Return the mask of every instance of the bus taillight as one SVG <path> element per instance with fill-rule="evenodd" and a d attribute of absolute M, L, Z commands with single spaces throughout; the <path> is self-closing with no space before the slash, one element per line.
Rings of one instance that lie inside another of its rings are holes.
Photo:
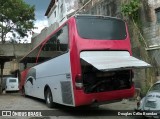
<path fill-rule="evenodd" d="M 81 90 L 83 87 L 82 77 L 81 74 L 77 74 L 79 75 L 76 75 L 75 81 L 75 85 L 77 90 Z"/>

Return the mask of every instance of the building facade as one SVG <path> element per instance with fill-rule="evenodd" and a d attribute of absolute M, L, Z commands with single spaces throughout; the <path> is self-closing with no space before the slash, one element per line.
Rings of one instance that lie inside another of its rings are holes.
<path fill-rule="evenodd" d="M 49 26 L 50 26 L 55 23 L 58 23 L 60 25 L 64 23 L 68 18 L 69 17 L 78 9 L 78 4 L 77 0 L 51 0 L 51 1 L 47 10 L 45 14 L 46 17 L 47 15 L 48 21 Z"/>
<path fill-rule="evenodd" d="M 158 0 L 148 0 L 147 4 L 145 1 L 146 0 L 143 0 L 143 5 L 141 13 L 142 16 L 141 16 L 143 27 L 143 31 L 144 37 L 146 41 L 148 46 L 147 47 L 146 49 L 149 54 L 150 55 L 152 60 L 152 64 L 155 68 L 156 74 L 158 78 L 160 75 L 160 1 Z M 158 79 L 160 79 L 159 77 Z"/>

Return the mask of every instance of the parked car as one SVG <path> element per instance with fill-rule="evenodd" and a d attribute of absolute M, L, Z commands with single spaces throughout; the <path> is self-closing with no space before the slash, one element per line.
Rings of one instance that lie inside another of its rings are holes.
<path fill-rule="evenodd" d="M 143 115 L 143 116 L 148 117 L 160 118 L 160 81 L 157 81 L 149 90 L 145 97 L 144 97 L 137 103 L 137 107 L 136 111 L 143 112 L 144 112 Z"/>
<path fill-rule="evenodd" d="M 19 90 L 18 86 L 19 82 L 18 83 L 18 78 L 10 77 L 9 76 L 6 80 L 6 84 L 5 89 L 7 91 L 18 91 Z"/>

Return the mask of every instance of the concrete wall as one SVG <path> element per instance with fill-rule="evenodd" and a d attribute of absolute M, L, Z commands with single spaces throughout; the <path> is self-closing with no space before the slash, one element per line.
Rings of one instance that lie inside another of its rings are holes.
<path fill-rule="evenodd" d="M 33 48 L 40 44 L 41 42 L 45 40 L 45 38 L 51 34 L 53 32 L 59 27 L 59 24 L 57 23 L 55 23 L 50 26 L 43 29 L 40 34 L 37 35 L 33 37 L 32 38 L 31 43 L 32 41 L 32 46 Z"/>
<path fill-rule="evenodd" d="M 21 57 L 32 49 L 32 45 L 30 44 L 0 44 L 0 56 L 10 56 Z"/>
<path fill-rule="evenodd" d="M 4 75 L 8 75 L 12 72 L 10 72 L 11 70 L 11 66 L 10 62 L 6 62 L 4 67 L 3 74 Z"/>
<path fill-rule="evenodd" d="M 147 0 L 147 3 L 146 0 L 143 0 L 143 6 L 141 12 L 142 16 L 143 30 L 143 34 L 146 41 L 148 45 L 148 49 L 147 47 L 146 49 L 149 54 L 152 61 L 152 65 L 154 66 L 155 70 L 155 74 L 156 74 L 158 79 L 160 78 L 158 78 L 160 75 L 160 39 L 159 41 L 160 37 L 160 23 L 157 22 L 157 18 L 155 10 L 158 8 L 160 8 L 160 1 L 158 0 Z"/>
<path fill-rule="evenodd" d="M 0 56 L 2 57 L 4 56 L 10 58 L 10 61 L 5 62 L 4 66 L 3 75 L 10 75 L 11 73 L 12 72 L 18 69 L 18 60 L 28 53 L 32 48 L 32 44 L 0 44 Z"/>
<path fill-rule="evenodd" d="M 117 0 L 93 0 L 87 5 L 86 5 L 82 11 L 82 13 L 90 14 L 99 15 L 111 16 L 116 17 L 121 17 L 120 10 L 120 5 L 122 1 L 122 0 L 121 1 Z M 83 5 L 88 1 L 90 0 L 86 0 L 85 2 L 84 0 L 84 4 L 82 1 L 82 5 Z"/>
<path fill-rule="evenodd" d="M 160 39 L 159 41 L 160 37 L 160 24 L 154 24 L 148 27 L 144 27 L 143 29 L 144 35 L 145 33 L 145 38 L 147 41 L 148 47 L 152 48 L 150 47 L 160 46 Z"/>
<path fill-rule="evenodd" d="M 19 69 L 19 64 L 17 60 L 15 59 L 12 60 L 8 62 L 5 62 L 3 71 L 3 75 L 7 76 L 5 75 L 12 75 L 10 74 Z M 1 71 L 0 74 L 1 76 Z M 1 69 L 0 68 L 0 70 L 1 70 Z"/>
<path fill-rule="evenodd" d="M 149 47 L 159 46 L 160 44 L 160 24 L 158 23 L 157 22 L 157 18 L 155 10 L 158 8 L 160 8 L 160 1 L 158 0 L 148 0 L 148 2 L 147 4 L 145 0 L 143 3 L 144 3 L 143 10 L 142 12 L 144 17 L 143 18 L 143 30 L 145 37 L 146 40 L 148 44 L 148 48 Z"/>

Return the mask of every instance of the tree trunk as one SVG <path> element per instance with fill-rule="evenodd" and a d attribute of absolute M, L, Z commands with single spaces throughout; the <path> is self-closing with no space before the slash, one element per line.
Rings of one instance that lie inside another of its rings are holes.
<path fill-rule="evenodd" d="M 1 73 L 0 86 L 0 94 L 2 94 L 2 85 L 3 75 L 4 63 L 5 62 L 1 62 Z"/>
<path fill-rule="evenodd" d="M 4 39 L 5 35 L 5 32 L 3 27 L 3 23 L 2 21 L 2 25 L 1 30 L 2 28 L 1 37 L 1 41 L 3 45 L 5 42 L 5 37 Z"/>

